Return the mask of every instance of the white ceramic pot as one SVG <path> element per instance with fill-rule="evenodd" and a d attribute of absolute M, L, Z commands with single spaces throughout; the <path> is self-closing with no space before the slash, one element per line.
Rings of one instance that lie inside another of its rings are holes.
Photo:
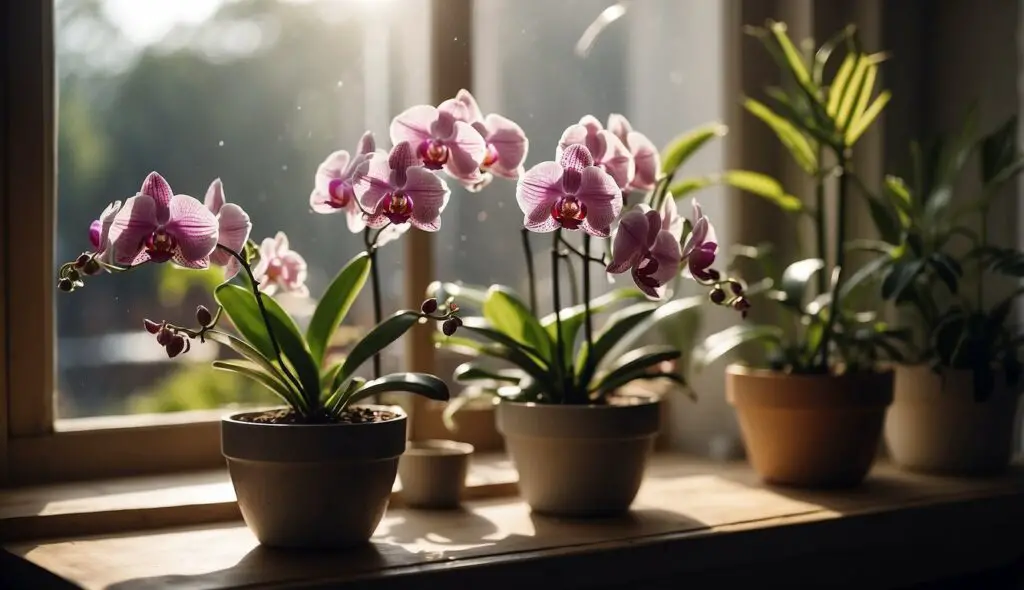
<path fill-rule="evenodd" d="M 496 409 L 497 427 L 505 438 L 506 447 L 518 471 L 520 493 L 535 512 L 564 516 L 594 516 L 616 514 L 628 510 L 642 482 L 645 468 L 659 430 L 661 402 L 636 397 L 635 402 L 628 405 L 566 405 L 501 402 Z"/>
<path fill-rule="evenodd" d="M 406 416 L 399 407 L 388 406 L 364 406 L 393 413 L 394 418 L 381 422 L 345 424 L 305 425 L 253 423 L 241 419 L 247 414 L 237 414 L 222 420 L 222 448 L 243 518 L 260 543 L 268 546 L 292 548 L 347 548 L 368 542 L 386 510 L 397 472 L 398 461 L 406 446 Z"/>
<path fill-rule="evenodd" d="M 437 509 L 453 509 L 459 506 L 467 475 L 470 457 L 474 450 L 473 446 L 467 443 L 450 440 L 409 441 L 405 454 L 399 460 L 399 479 L 401 487 L 401 497 L 405 504 L 414 508 Z"/>
<path fill-rule="evenodd" d="M 979 402 L 975 400 L 972 371 L 966 370 L 944 370 L 940 376 L 925 365 L 897 366 L 894 392 L 895 400 L 889 411 L 885 427 L 885 437 L 892 459 L 902 467 L 915 471 L 953 475 L 984 475 L 998 473 L 1007 466 L 1012 455 L 1014 428 L 1020 391 L 1008 386 L 1003 375 L 998 374 L 995 388 L 987 400 Z"/>

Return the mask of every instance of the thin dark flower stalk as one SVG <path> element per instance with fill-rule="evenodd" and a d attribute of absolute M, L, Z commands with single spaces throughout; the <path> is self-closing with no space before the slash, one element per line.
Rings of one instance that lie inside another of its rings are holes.
<path fill-rule="evenodd" d="M 376 241 L 383 229 L 379 230 L 372 240 L 370 234 L 371 230 L 368 226 L 364 231 L 364 243 L 370 260 L 371 290 L 374 318 L 374 325 L 380 324 L 383 319 L 380 280 L 379 274 Z M 374 379 L 381 377 L 382 369 L 381 354 L 379 352 L 373 355 L 373 375 Z"/>
<path fill-rule="evenodd" d="M 551 261 L 552 271 L 551 275 L 552 285 L 553 304 L 556 326 L 556 339 L 555 359 L 552 365 L 555 369 L 556 376 L 560 391 L 560 402 L 565 403 L 565 377 L 563 373 L 564 346 L 566 345 L 562 337 L 562 323 L 560 315 L 561 305 L 559 271 L 559 242 L 561 238 L 561 229 L 555 230 L 551 251 Z"/>
<path fill-rule="evenodd" d="M 533 256 L 529 236 L 530 232 L 525 227 L 521 229 L 521 235 L 522 247 L 525 261 L 528 280 L 529 302 L 531 311 L 535 316 L 538 312 L 535 282 L 535 274 Z"/>
<path fill-rule="evenodd" d="M 582 261 L 583 271 L 583 299 L 585 323 L 585 337 L 588 351 L 592 350 L 593 346 L 593 328 L 592 315 L 590 306 L 591 292 L 590 269 L 589 257 L 591 237 L 588 233 L 583 236 L 583 254 L 585 255 Z"/>

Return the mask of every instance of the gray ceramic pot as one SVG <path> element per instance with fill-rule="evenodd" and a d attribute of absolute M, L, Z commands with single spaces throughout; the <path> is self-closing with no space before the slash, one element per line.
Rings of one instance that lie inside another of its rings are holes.
<path fill-rule="evenodd" d="M 497 406 L 497 424 L 506 441 L 506 447 L 519 473 L 519 491 L 534 511 L 559 516 L 595 516 L 616 514 L 628 510 L 640 487 L 647 462 L 659 429 L 661 402 L 637 397 L 631 405 L 564 405 L 503 402 Z"/>
<path fill-rule="evenodd" d="M 406 414 L 398 407 L 368 406 L 395 413 L 396 417 L 388 421 L 362 424 L 299 425 L 260 424 L 239 420 L 244 414 L 237 414 L 222 420 L 222 448 L 243 518 L 262 545 L 277 547 L 298 548 L 345 548 L 367 543 L 386 510 L 397 472 L 398 460 L 406 445 Z"/>

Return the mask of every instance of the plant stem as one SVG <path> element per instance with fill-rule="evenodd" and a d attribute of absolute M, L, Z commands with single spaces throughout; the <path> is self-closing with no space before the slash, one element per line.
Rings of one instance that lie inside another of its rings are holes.
<path fill-rule="evenodd" d="M 816 180 L 816 237 L 818 257 L 825 262 L 827 257 L 826 234 L 825 187 L 825 178 L 820 172 Z M 817 274 L 817 280 L 818 294 L 825 293 L 828 287 L 827 276 L 823 271 Z M 820 163 L 824 156 L 823 150 L 819 145 L 817 157 Z"/>
<path fill-rule="evenodd" d="M 848 178 L 851 173 L 847 168 L 848 159 L 842 154 L 839 159 L 838 167 L 840 171 L 837 204 L 836 261 L 833 268 L 837 274 L 831 293 L 828 321 L 819 346 L 822 372 L 829 372 L 829 346 L 837 318 L 841 311 L 839 296 L 842 283 L 843 269 L 845 258 L 846 211 L 848 191 Z"/>
<path fill-rule="evenodd" d="M 590 306 L 591 293 L 589 256 L 591 236 L 588 234 L 584 234 L 583 241 L 583 252 L 586 256 L 582 259 L 583 271 L 583 299 L 585 323 L 585 336 L 588 352 L 593 348 L 593 333 L 592 316 Z"/>
<path fill-rule="evenodd" d="M 523 252 L 525 260 L 528 280 L 529 303 L 531 312 L 535 315 L 537 314 L 537 306 L 536 293 L 534 264 L 531 246 L 529 238 L 530 232 L 525 227 L 521 229 L 521 237 Z"/>
<path fill-rule="evenodd" d="M 216 247 L 226 252 L 238 261 L 248 277 L 264 323 L 278 362 L 282 370 L 299 392 L 303 392 L 303 388 L 298 380 L 292 373 L 285 362 L 278 342 L 271 326 L 269 315 L 262 299 L 263 295 L 260 291 L 258 282 L 253 274 L 250 266 L 243 256 L 231 249 L 219 244 Z"/>
<path fill-rule="evenodd" d="M 557 229 L 554 234 L 551 250 L 551 263 L 552 269 L 551 273 L 553 304 L 556 326 L 556 343 L 555 357 L 552 363 L 558 385 L 560 402 L 565 402 L 565 387 L 563 371 L 564 353 L 564 344 L 562 336 L 562 323 L 560 315 L 561 308 L 559 266 L 560 253 L 559 248 L 561 229 Z"/>
<path fill-rule="evenodd" d="M 374 326 L 379 325 L 382 321 L 382 310 L 380 280 L 377 255 L 376 238 L 370 240 L 370 227 L 364 229 L 364 242 L 366 246 L 366 250 L 370 260 L 371 286 L 371 292 L 373 305 L 374 319 Z M 381 356 L 379 352 L 373 355 L 373 375 L 374 379 L 380 378 L 382 372 L 381 365 Z"/>

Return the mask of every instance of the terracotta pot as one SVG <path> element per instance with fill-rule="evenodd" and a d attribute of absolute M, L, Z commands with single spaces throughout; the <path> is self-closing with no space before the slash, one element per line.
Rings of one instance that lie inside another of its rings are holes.
<path fill-rule="evenodd" d="M 807 487 L 847 487 L 859 484 L 867 474 L 878 452 L 886 408 L 892 402 L 893 376 L 891 371 L 876 373 L 858 373 L 839 375 L 796 375 L 732 365 L 726 371 L 726 398 L 736 409 L 749 460 L 754 468 L 767 483 Z"/>
<path fill-rule="evenodd" d="M 410 441 L 407 445 L 406 451 L 399 461 L 398 475 L 401 486 L 401 496 L 406 505 L 415 508 L 446 509 L 458 507 L 468 471 L 469 459 L 474 450 L 473 446 L 466 443 L 448 440 L 428 440 L 424 441 Z"/>
<path fill-rule="evenodd" d="M 304 425 L 251 423 L 238 419 L 247 414 L 237 414 L 222 420 L 222 448 L 243 518 L 260 543 L 268 546 L 291 548 L 345 548 L 367 543 L 386 510 L 397 472 L 398 459 L 406 447 L 406 415 L 396 406 L 367 406 L 396 413 L 396 418 L 382 422 L 355 424 Z"/>
<path fill-rule="evenodd" d="M 503 402 L 497 406 L 497 426 L 505 438 L 506 447 L 519 473 L 519 491 L 534 511 L 558 516 L 592 516 L 616 514 L 628 510 L 641 484 L 646 464 L 659 429 L 660 401 L 632 397 L 626 405 L 564 405 Z"/>
<path fill-rule="evenodd" d="M 894 390 L 894 402 L 886 419 L 885 438 L 893 461 L 909 470 L 950 475 L 987 475 L 1002 472 L 1010 461 L 1014 444 L 1013 437 L 1020 391 L 1007 385 L 1004 375 L 998 374 L 995 389 L 984 402 L 974 400 L 973 373 L 968 370 L 945 369 L 940 376 L 925 365 L 897 366 Z"/>

